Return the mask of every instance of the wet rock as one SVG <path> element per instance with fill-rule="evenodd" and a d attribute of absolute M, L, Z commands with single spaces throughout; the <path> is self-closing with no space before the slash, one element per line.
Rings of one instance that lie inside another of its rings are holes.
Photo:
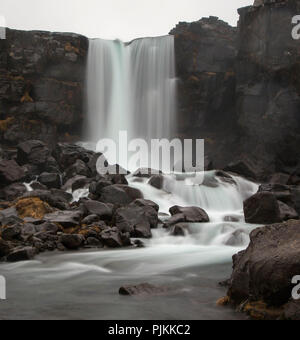
<path fill-rule="evenodd" d="M 38 182 L 32 182 L 34 183 L 30 183 L 32 184 L 30 185 L 33 191 L 39 190 L 46 191 L 47 191 L 47 187 L 44 185 Z"/>
<path fill-rule="evenodd" d="M 281 201 L 288 204 L 292 202 L 291 189 L 289 186 L 280 184 L 264 184 L 260 186 L 258 192 L 269 192 L 275 195 L 277 200 Z"/>
<path fill-rule="evenodd" d="M 91 193 L 95 195 L 101 195 L 102 191 L 105 187 L 108 187 L 114 184 L 110 181 L 103 179 L 102 179 L 96 182 L 92 182 L 89 188 L 90 192 Z"/>
<path fill-rule="evenodd" d="M 136 240 L 132 243 L 138 248 L 145 248 L 145 244 L 140 240 Z"/>
<path fill-rule="evenodd" d="M 40 199 L 45 202 L 46 202 L 51 206 L 55 208 L 62 209 L 67 209 L 69 205 L 69 202 L 73 199 L 72 195 L 68 193 L 58 189 L 53 189 L 49 190 L 35 190 L 27 193 L 23 195 L 23 198 L 33 198 L 35 197 Z"/>
<path fill-rule="evenodd" d="M 10 247 L 9 243 L 4 240 L 0 238 L 0 258 L 7 256 L 11 251 L 11 247 Z"/>
<path fill-rule="evenodd" d="M 236 215 L 237 216 L 232 215 L 230 216 L 225 216 L 224 218 L 224 222 L 240 222 L 241 218 L 240 216 Z"/>
<path fill-rule="evenodd" d="M 188 232 L 188 227 L 189 229 L 188 225 L 182 224 L 176 224 L 173 228 L 171 232 L 171 235 L 174 236 L 178 236 L 185 237 Z"/>
<path fill-rule="evenodd" d="M 16 225 L 5 227 L 1 232 L 1 236 L 3 240 L 7 241 L 11 241 L 20 239 L 22 228 L 21 230 L 21 225 L 17 224 Z"/>
<path fill-rule="evenodd" d="M 63 185 L 62 190 L 66 191 L 68 190 L 75 191 L 84 187 L 89 184 L 90 180 L 85 176 L 78 175 L 70 179 Z"/>
<path fill-rule="evenodd" d="M 85 201 L 83 204 L 87 212 L 91 215 L 95 215 L 99 216 L 101 220 L 111 220 L 113 211 L 112 210 L 112 205 L 103 203 L 97 201 L 89 200 L 90 201 Z"/>
<path fill-rule="evenodd" d="M 58 143 L 53 153 L 53 155 L 56 160 L 62 169 L 67 169 L 73 165 L 79 160 L 83 162 L 78 163 L 78 167 L 80 168 L 84 162 L 86 164 L 87 164 L 95 154 L 94 152 L 86 150 L 80 146 L 74 144 L 62 143 Z M 68 177 L 71 178 L 78 174 L 83 175 L 80 173 L 75 173 L 75 175 Z M 84 171 L 87 171 L 84 166 Z"/>
<path fill-rule="evenodd" d="M 279 204 L 277 200 L 275 195 L 269 192 L 259 192 L 245 201 L 244 206 L 245 219 L 247 223 L 256 224 L 270 224 L 280 222 L 282 221 L 280 211 Z"/>
<path fill-rule="evenodd" d="M 159 190 L 163 189 L 164 179 L 165 178 L 161 175 L 154 175 L 156 176 L 152 176 L 149 181 L 148 184 L 155 188 Z"/>
<path fill-rule="evenodd" d="M 227 172 L 231 172 L 253 180 L 257 179 L 257 175 L 255 170 L 253 166 L 248 162 L 243 160 L 242 160 L 235 162 L 231 163 L 224 168 L 224 171 Z"/>
<path fill-rule="evenodd" d="M 18 217 L 18 213 L 15 207 L 11 207 L 0 211 L 0 222 L 2 226 L 6 226 L 13 225 L 17 223 L 21 223 L 24 221 Z"/>
<path fill-rule="evenodd" d="M 138 190 L 124 185 L 114 185 L 103 188 L 100 198 L 100 201 L 107 203 L 125 205 L 127 205 L 134 201 L 134 200 L 143 198 L 143 197 L 142 193 Z"/>
<path fill-rule="evenodd" d="M 3 187 L 7 186 L 15 182 L 20 182 L 25 178 L 25 174 L 23 169 L 13 160 L 3 160 L 1 161 L 0 162 L 0 185 Z"/>
<path fill-rule="evenodd" d="M 102 248 L 103 246 L 102 242 L 101 242 L 96 238 L 92 237 L 88 237 L 90 238 L 87 238 L 86 243 L 87 246 L 91 247 L 95 247 Z"/>
<path fill-rule="evenodd" d="M 98 215 L 94 214 L 90 215 L 84 218 L 81 223 L 83 224 L 81 225 L 92 225 L 92 224 L 100 221 L 100 217 Z"/>
<path fill-rule="evenodd" d="M 157 175 L 161 175 L 162 173 L 161 171 L 149 168 L 141 168 L 137 170 L 133 173 L 134 178 L 135 177 L 142 178 L 151 178 L 151 176 Z"/>
<path fill-rule="evenodd" d="M 233 272 L 230 283 L 228 295 L 233 303 L 238 304 L 249 299 L 252 301 L 263 301 L 270 306 L 281 306 L 289 301 L 293 287 L 292 278 L 299 274 L 300 244 L 300 222 L 291 220 L 287 222 L 276 224 L 257 229 L 252 232 L 250 236 L 251 242 L 247 249 L 234 256 L 233 261 Z"/>
<path fill-rule="evenodd" d="M 154 202 L 150 200 L 140 199 L 135 200 L 132 204 L 133 205 L 141 207 L 150 207 L 157 211 L 158 213 L 159 209 L 159 206 Z"/>
<path fill-rule="evenodd" d="M 23 183 L 14 183 L 4 188 L 2 191 L 4 198 L 8 201 L 12 201 L 19 197 L 21 197 L 27 190 Z"/>
<path fill-rule="evenodd" d="M 224 171 L 219 171 L 221 170 L 217 171 L 215 175 L 216 175 L 216 177 L 220 178 L 223 182 L 228 183 L 232 185 L 237 185 L 237 184 L 233 177 L 228 174 Z"/>
<path fill-rule="evenodd" d="M 209 222 L 209 218 L 206 212 L 202 209 L 198 207 L 185 207 L 175 206 L 169 209 L 172 216 L 180 214 L 184 215 L 185 219 L 186 220 L 182 222 L 195 223 Z"/>
<path fill-rule="evenodd" d="M 237 247 L 235 246 L 240 246 L 244 245 L 248 237 L 248 235 L 242 230 L 235 230 L 230 236 L 225 243 L 225 245 L 230 246 Z"/>
<path fill-rule="evenodd" d="M 27 236 L 31 236 L 35 234 L 36 234 L 37 230 L 35 225 L 30 223 L 26 223 L 22 226 L 21 231 L 23 237 L 23 235 Z"/>
<path fill-rule="evenodd" d="M 186 218 L 184 214 L 177 214 L 166 220 L 163 226 L 166 229 L 170 228 L 170 227 L 175 225 L 179 223 L 186 222 Z"/>
<path fill-rule="evenodd" d="M 36 253 L 35 249 L 32 247 L 23 247 L 25 248 L 16 249 L 11 252 L 7 257 L 7 261 L 10 262 L 15 262 L 32 260 L 34 257 Z"/>
<path fill-rule="evenodd" d="M 61 186 L 61 178 L 59 174 L 57 173 L 48 173 L 44 172 L 38 177 L 38 181 L 49 189 L 56 188 L 54 189 L 59 189 Z"/>
<path fill-rule="evenodd" d="M 83 245 L 84 241 L 84 239 L 83 235 L 78 234 L 64 234 L 60 236 L 60 241 L 67 249 L 71 250 L 75 250 L 79 248 Z"/>
<path fill-rule="evenodd" d="M 137 295 L 138 296 L 144 296 L 144 295 L 148 296 L 163 295 L 165 294 L 170 290 L 166 287 L 160 287 L 152 285 L 148 283 L 143 283 L 143 284 L 128 286 L 124 286 L 120 288 L 119 293 L 121 295 L 129 296 L 133 296 Z"/>
<path fill-rule="evenodd" d="M 64 227 L 65 228 L 69 228 L 78 226 L 80 224 L 82 216 L 82 213 L 79 211 L 73 210 L 75 211 L 69 210 L 65 210 L 67 211 L 57 211 L 53 213 L 44 215 L 44 220 L 54 223 L 58 223 Z"/>
<path fill-rule="evenodd" d="M 129 237 L 125 235 L 122 235 L 118 228 L 111 228 L 106 230 L 101 233 L 101 240 L 105 246 L 109 247 L 110 248 L 119 248 L 125 246 L 127 246 L 131 244 Z"/>
<path fill-rule="evenodd" d="M 298 214 L 295 210 L 295 209 L 280 201 L 278 201 L 280 212 L 281 219 L 282 221 L 286 221 L 292 219 L 299 219 L 299 215 Z"/>
<path fill-rule="evenodd" d="M 37 231 L 38 232 L 46 233 L 50 234 L 55 235 L 60 231 L 60 228 L 54 223 L 45 222 L 35 227 L 35 228 Z"/>
<path fill-rule="evenodd" d="M 146 207 L 128 206 L 117 210 L 114 217 L 116 227 L 123 232 L 129 232 L 131 237 L 142 238 L 151 238 L 152 234 L 151 232 L 151 228 L 157 228 L 158 224 L 158 214 L 156 210 L 151 207 L 147 206 Z"/>
<path fill-rule="evenodd" d="M 68 168 L 67 169 L 65 173 L 65 179 L 70 179 L 76 176 L 84 176 L 88 178 L 91 174 L 90 170 L 85 162 L 79 159 L 75 162 L 75 163 Z"/>
<path fill-rule="evenodd" d="M 42 166 L 46 164 L 49 156 L 50 156 L 50 152 L 48 148 L 42 141 L 35 140 L 31 140 L 19 144 L 18 146 L 17 153 L 17 161 L 20 165 L 31 164 L 39 166 Z"/>

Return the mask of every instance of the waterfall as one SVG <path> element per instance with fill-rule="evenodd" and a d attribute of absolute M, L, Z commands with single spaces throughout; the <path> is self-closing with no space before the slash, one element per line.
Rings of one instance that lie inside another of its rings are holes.
<path fill-rule="evenodd" d="M 127 131 L 129 140 L 136 138 L 142 138 L 148 142 L 155 138 L 170 138 L 174 130 L 175 122 L 176 93 L 174 36 L 165 36 L 163 37 L 138 39 L 126 44 L 118 40 L 110 41 L 99 39 L 91 40 L 89 49 L 88 62 L 87 88 L 88 98 L 88 127 L 87 132 L 88 140 L 95 142 L 106 137 L 118 141 L 119 131 Z"/>

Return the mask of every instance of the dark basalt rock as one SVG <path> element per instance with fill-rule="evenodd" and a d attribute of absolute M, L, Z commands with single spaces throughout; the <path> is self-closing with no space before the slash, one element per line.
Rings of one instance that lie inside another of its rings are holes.
<path fill-rule="evenodd" d="M 7 261 L 10 262 L 15 262 L 32 260 L 34 257 L 36 253 L 36 250 L 32 247 L 23 247 L 25 248 L 16 249 L 11 252 L 7 257 Z"/>
<path fill-rule="evenodd" d="M 159 209 L 159 206 L 154 202 L 150 200 L 140 199 L 135 200 L 133 203 L 130 204 L 133 205 L 140 207 L 150 207 L 157 211 L 158 213 Z"/>
<path fill-rule="evenodd" d="M 110 220 L 111 220 L 113 212 L 113 206 L 109 204 L 102 203 L 97 201 L 90 200 L 84 202 L 83 205 L 88 213 L 88 214 L 92 215 L 96 215 L 99 216 L 100 219 L 105 221 Z"/>
<path fill-rule="evenodd" d="M 131 237 L 142 238 L 151 238 L 152 234 L 151 232 L 151 228 L 157 228 L 158 224 L 158 214 L 156 210 L 150 206 L 146 206 L 142 207 L 132 205 L 130 206 L 121 208 L 116 211 L 114 218 L 116 227 L 123 232 L 129 232 Z"/>
<path fill-rule="evenodd" d="M 278 202 L 275 195 L 269 192 L 259 192 L 244 202 L 244 209 L 245 219 L 247 223 L 256 224 L 268 224 L 277 223 L 282 221 L 281 214 Z"/>
<path fill-rule="evenodd" d="M 16 182 L 20 182 L 25 178 L 25 174 L 23 169 L 13 160 L 4 160 L 0 161 L 0 184 L 2 187 L 10 185 L 12 183 Z"/>
<path fill-rule="evenodd" d="M 292 278 L 299 274 L 300 244 L 300 222 L 291 220 L 285 223 L 277 224 L 259 228 L 252 232 L 250 236 L 251 240 L 249 247 L 244 251 L 234 256 L 233 261 L 233 273 L 230 282 L 230 286 L 228 291 L 228 295 L 232 303 L 239 304 L 247 300 L 254 301 L 263 301 L 270 306 L 281 306 L 285 304 L 289 301 L 293 287 Z"/>
<path fill-rule="evenodd" d="M 154 175 L 156 176 L 152 176 L 149 181 L 148 184 L 152 186 L 157 189 L 161 190 L 163 188 L 164 178 L 162 175 Z"/>
<path fill-rule="evenodd" d="M 119 293 L 120 295 L 131 296 L 139 295 L 144 296 L 144 295 L 148 296 L 148 295 L 152 296 L 159 295 L 163 295 L 169 292 L 170 290 L 169 288 L 165 287 L 160 287 L 152 285 L 148 283 L 144 283 L 134 286 L 124 286 L 120 288 Z"/>
<path fill-rule="evenodd" d="M 7 242 L 4 240 L 0 238 L 0 258 L 7 256 L 11 251 L 11 247 L 8 242 Z"/>
<path fill-rule="evenodd" d="M 1 129 L 0 137 L 4 142 L 14 145 L 27 140 L 39 139 L 52 145 L 59 139 L 63 140 L 80 132 L 78 128 L 82 126 L 83 98 L 83 91 L 85 76 L 86 59 L 88 48 L 88 39 L 82 36 L 74 34 L 65 34 L 35 31 L 31 32 L 6 29 L 6 40 L 0 40 L 0 67 L 1 71 L 0 80 L 0 103 L 1 119 L 7 122 L 4 129 Z"/>
<path fill-rule="evenodd" d="M 4 228 L 1 232 L 1 236 L 3 240 L 7 241 L 11 241 L 20 239 L 22 229 L 20 224 L 16 224 L 16 225 L 9 226 Z"/>
<path fill-rule="evenodd" d="M 1 189 L 0 194 L 5 200 L 9 201 L 12 201 L 21 196 L 27 191 L 25 186 L 21 183 L 15 183 L 5 187 L 2 191 Z"/>
<path fill-rule="evenodd" d="M 40 166 L 42 166 L 46 164 L 48 159 L 50 155 L 50 152 L 48 148 L 42 141 L 36 140 L 31 140 L 19 144 L 17 150 L 17 162 L 21 165 L 30 164 Z"/>
<path fill-rule="evenodd" d="M 134 188 L 129 187 L 125 185 L 112 185 L 104 188 L 103 188 L 101 193 L 100 200 L 101 201 L 105 203 L 118 204 L 123 205 L 127 205 L 137 199 L 143 199 L 143 197 L 142 193 L 138 190 Z"/>
<path fill-rule="evenodd" d="M 253 180 L 257 179 L 257 175 L 255 170 L 253 166 L 248 163 L 250 162 L 244 161 L 240 161 L 232 163 L 231 163 L 224 168 L 224 171 L 229 172 L 231 172 Z"/>
<path fill-rule="evenodd" d="M 198 207 L 185 207 L 175 206 L 169 209 L 172 216 L 177 215 L 183 215 L 185 219 L 183 222 L 194 223 L 210 222 L 209 217 L 206 212 L 202 209 Z"/>
<path fill-rule="evenodd" d="M 83 235 L 71 234 L 64 234 L 60 236 L 60 241 L 67 249 L 74 250 L 75 250 L 79 248 L 83 245 L 84 241 L 84 239 Z"/>
<path fill-rule="evenodd" d="M 118 248 L 131 245 L 130 239 L 128 233 L 122 234 L 118 228 L 109 228 L 111 229 L 107 229 L 101 233 L 101 240 L 105 246 L 112 248 Z"/>
<path fill-rule="evenodd" d="M 59 211 L 49 214 L 44 215 L 44 220 L 47 221 L 54 223 L 57 223 L 61 225 L 66 228 L 75 227 L 79 225 L 82 217 L 82 213 L 79 211 L 75 211 L 68 210 L 64 211 Z"/>
<path fill-rule="evenodd" d="M 59 189 L 61 186 L 61 178 L 59 174 L 57 173 L 50 173 L 44 172 L 38 177 L 38 181 L 49 189 Z"/>

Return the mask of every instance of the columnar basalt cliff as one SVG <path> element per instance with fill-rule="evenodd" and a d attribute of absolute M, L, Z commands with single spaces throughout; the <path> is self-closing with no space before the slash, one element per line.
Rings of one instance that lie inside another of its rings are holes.
<path fill-rule="evenodd" d="M 79 35 L 42 32 L 28 32 L 6 29 L 6 40 L 0 40 L 0 138 L 2 143 L 14 145 L 21 141 L 32 139 L 39 139 L 51 144 L 75 134 L 79 135 L 83 116 L 83 97 L 85 73 L 85 64 L 88 48 L 88 39 Z"/>
<path fill-rule="evenodd" d="M 292 173 L 296 171 L 299 157 L 299 131 L 300 87 L 299 82 L 300 58 L 299 41 L 292 38 L 292 17 L 300 13 L 300 1 L 291 0 L 287 1 L 256 1 L 254 6 L 245 7 L 239 10 L 240 17 L 238 30 L 213 17 L 190 24 L 181 23 L 170 33 L 175 35 L 177 64 L 177 69 L 179 80 L 179 107 L 180 135 L 206 138 L 206 153 L 214 162 L 216 167 L 222 168 L 228 162 L 246 159 L 255 165 L 260 179 L 274 172 Z"/>

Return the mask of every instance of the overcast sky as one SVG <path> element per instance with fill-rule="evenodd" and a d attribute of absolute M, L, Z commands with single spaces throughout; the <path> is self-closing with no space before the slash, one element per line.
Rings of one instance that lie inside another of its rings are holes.
<path fill-rule="evenodd" d="M 44 30 L 81 33 L 91 38 L 99 37 L 109 39 L 117 38 L 127 41 L 140 37 L 166 35 L 180 21 L 194 21 L 210 15 L 217 16 L 235 26 L 238 19 L 237 8 L 252 4 L 254 0 L 0 0 L 0 16 L 4 16 L 8 27 L 29 30 Z"/>

